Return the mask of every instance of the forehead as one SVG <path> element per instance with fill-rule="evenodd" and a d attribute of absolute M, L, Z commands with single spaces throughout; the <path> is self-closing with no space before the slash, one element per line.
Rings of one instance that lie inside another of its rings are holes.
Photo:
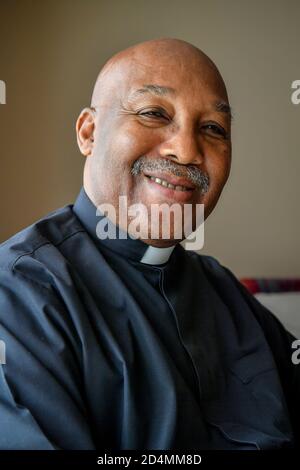
<path fill-rule="evenodd" d="M 227 94 L 225 86 L 217 70 L 209 64 L 203 64 L 200 60 L 196 61 L 191 61 L 179 59 L 176 61 L 172 58 L 166 61 L 147 63 L 142 61 L 132 60 L 126 67 L 122 74 L 122 86 L 121 86 L 123 97 L 137 100 L 145 97 L 152 96 L 166 97 L 170 99 L 183 98 L 194 100 L 213 100 L 220 99 L 221 101 L 228 102 Z"/>

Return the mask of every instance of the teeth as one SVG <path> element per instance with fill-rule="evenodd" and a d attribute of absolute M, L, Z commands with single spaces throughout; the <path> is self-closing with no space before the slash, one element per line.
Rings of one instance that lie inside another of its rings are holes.
<path fill-rule="evenodd" d="M 174 189 L 180 191 L 188 191 L 188 189 L 180 185 L 176 185 L 176 186 L 172 184 L 167 182 L 167 181 L 161 179 L 153 176 L 148 177 L 153 181 L 165 187 L 167 187 L 170 189 Z"/>

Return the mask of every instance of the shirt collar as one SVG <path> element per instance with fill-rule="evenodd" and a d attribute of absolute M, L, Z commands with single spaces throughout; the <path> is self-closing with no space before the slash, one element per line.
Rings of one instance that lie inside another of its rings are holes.
<path fill-rule="evenodd" d="M 97 208 L 88 196 L 83 186 L 73 206 L 73 211 L 97 245 L 105 247 L 123 256 L 133 260 L 138 261 L 144 264 L 157 265 L 161 265 L 167 263 L 176 245 L 166 248 L 161 248 L 150 246 L 141 240 L 132 238 L 117 226 L 116 227 L 117 239 L 111 239 L 107 238 L 102 240 L 97 237 L 96 228 L 100 220 L 106 219 L 108 223 L 113 224 L 102 214 L 97 216 L 96 212 Z"/>

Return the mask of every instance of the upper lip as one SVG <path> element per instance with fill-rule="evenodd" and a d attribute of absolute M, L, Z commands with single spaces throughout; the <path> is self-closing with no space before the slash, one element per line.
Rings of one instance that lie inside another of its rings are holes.
<path fill-rule="evenodd" d="M 183 177 L 178 177 L 173 175 L 169 173 L 157 172 L 144 172 L 145 177 L 146 176 L 150 176 L 164 180 L 171 184 L 175 186 L 182 186 L 189 189 L 196 189 L 196 186 L 189 180 Z"/>

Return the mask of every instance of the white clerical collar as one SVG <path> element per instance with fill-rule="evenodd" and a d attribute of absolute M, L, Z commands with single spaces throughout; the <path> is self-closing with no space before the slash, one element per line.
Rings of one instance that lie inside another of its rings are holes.
<path fill-rule="evenodd" d="M 174 245 L 170 247 L 161 248 L 157 247 L 149 246 L 146 250 L 140 261 L 141 263 L 153 265 L 160 265 L 166 263 L 169 259 L 169 258 L 175 247 L 175 245 Z"/>

